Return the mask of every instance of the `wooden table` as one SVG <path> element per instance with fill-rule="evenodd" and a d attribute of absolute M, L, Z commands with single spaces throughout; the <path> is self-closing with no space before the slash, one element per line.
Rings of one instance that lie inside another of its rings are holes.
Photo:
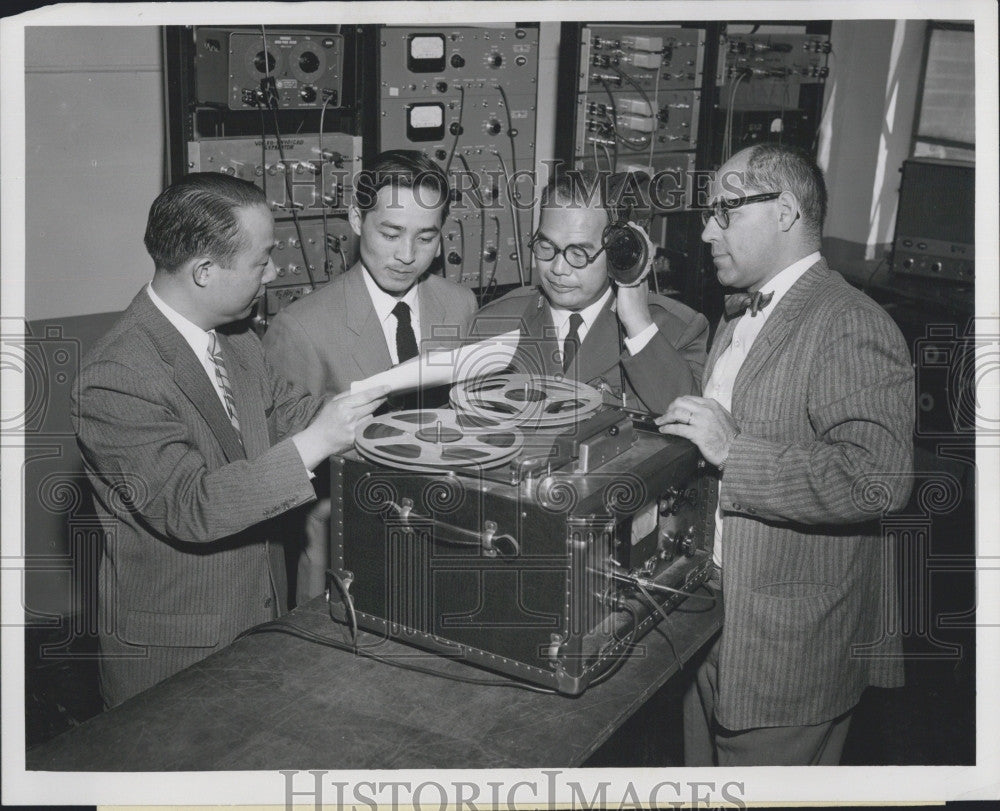
<path fill-rule="evenodd" d="M 279 633 L 252 634 L 113 709 L 27 753 L 27 770 L 76 771 L 488 768 L 577 767 L 681 668 L 720 628 L 722 606 L 690 598 L 638 644 L 635 653 L 614 676 L 577 697 L 535 693 L 515 688 L 475 685 L 406 670 Z M 390 641 L 380 641 L 375 649 L 381 656 L 396 657 L 461 676 L 501 681 L 503 677 Z M 330 620 L 324 598 L 317 598 L 286 617 L 299 628 L 343 641 L 343 628 Z M 374 636 L 362 634 L 363 643 L 378 642 Z"/>

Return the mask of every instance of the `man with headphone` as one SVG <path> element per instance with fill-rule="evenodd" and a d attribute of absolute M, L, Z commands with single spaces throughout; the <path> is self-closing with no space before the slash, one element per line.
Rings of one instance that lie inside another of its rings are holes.
<path fill-rule="evenodd" d="M 517 328 L 521 335 L 512 365 L 517 372 L 572 378 L 593 385 L 618 404 L 660 414 L 676 396 L 698 393 L 710 328 L 705 317 L 680 302 L 649 292 L 644 276 L 626 271 L 613 286 L 610 273 L 638 236 L 645 243 L 645 234 L 623 221 L 615 203 L 621 196 L 621 183 L 605 174 L 583 169 L 558 173 L 542 192 L 540 224 L 529 244 L 539 286 L 520 288 L 483 307 L 473 316 L 469 332 L 471 338 L 497 335 Z"/>

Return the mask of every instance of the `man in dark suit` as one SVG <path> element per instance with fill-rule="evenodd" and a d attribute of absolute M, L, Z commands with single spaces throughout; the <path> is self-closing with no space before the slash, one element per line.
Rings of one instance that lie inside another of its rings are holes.
<path fill-rule="evenodd" d="M 469 333 L 475 338 L 520 330 L 520 339 L 512 365 L 516 371 L 553 376 L 565 376 L 591 384 L 615 402 L 660 414 L 675 397 L 696 392 L 706 354 L 708 323 L 704 317 L 682 303 L 650 293 L 645 282 L 629 287 L 611 284 L 602 237 L 607 226 L 618 220 L 616 200 L 612 200 L 607 176 L 588 170 L 572 170 L 558 173 L 542 193 L 539 228 L 530 241 L 534 270 L 541 285 L 517 289 L 482 308 L 473 318 Z"/>
<path fill-rule="evenodd" d="M 324 287 L 284 308 L 272 321 L 263 341 L 269 362 L 290 381 L 315 394 L 347 392 L 352 383 L 385 370 L 433 346 L 436 338 L 448 343 L 455 341 L 477 305 L 472 291 L 428 272 L 440 250 L 441 230 L 448 213 L 449 187 L 447 177 L 435 163 L 416 151 L 396 150 L 382 153 L 371 166 L 358 174 L 356 197 L 349 211 L 350 226 L 359 237 L 360 260 L 349 270 Z M 324 592 L 329 555 L 329 498 L 322 498 L 303 514 L 305 542 L 299 561 L 296 591 L 298 603 Z M 389 406 L 408 407 L 438 402 L 408 397 L 414 402 L 393 398 Z M 326 477 L 317 477 L 317 488 L 328 488 Z"/>
<path fill-rule="evenodd" d="M 663 432 L 691 439 L 720 474 L 715 552 L 724 603 L 724 625 L 685 698 L 685 744 L 687 765 L 835 765 L 839 762 L 852 711 L 866 686 L 897 686 L 902 684 L 899 638 L 889 636 L 887 617 L 897 599 L 892 555 L 879 530 L 879 514 L 905 505 L 912 483 L 913 375 L 905 342 L 886 312 L 829 268 L 819 252 L 827 196 L 822 175 L 812 158 L 791 148 L 768 144 L 745 149 L 723 165 L 713 183 L 702 239 L 711 245 L 719 281 L 744 292 L 727 298 L 727 316 L 719 326 L 705 370 L 704 397 L 678 397 L 658 420 Z"/>
<path fill-rule="evenodd" d="M 249 626 L 274 618 L 287 606 L 283 550 L 268 538 L 268 520 L 315 497 L 309 474 L 323 459 L 352 445 L 355 426 L 384 401 L 385 389 L 328 401 L 294 389 L 267 367 L 257 336 L 236 324 L 224 334 L 221 328 L 246 318 L 276 271 L 269 255 L 275 243 L 272 217 L 260 188 L 222 174 L 192 174 L 165 190 L 151 207 L 144 241 L 156 267 L 152 282 L 140 291 L 118 322 L 83 360 L 71 414 L 105 536 L 99 575 L 101 693 L 109 708 L 221 648 Z"/>

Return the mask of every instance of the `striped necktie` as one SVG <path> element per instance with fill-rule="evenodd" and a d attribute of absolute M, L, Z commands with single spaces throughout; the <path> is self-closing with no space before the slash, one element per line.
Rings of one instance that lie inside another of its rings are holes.
<path fill-rule="evenodd" d="M 223 395 L 224 404 L 231 423 L 242 439 L 240 426 L 236 410 L 235 402 L 218 339 L 216 332 L 209 332 L 208 353 L 214 367 L 216 382 Z"/>

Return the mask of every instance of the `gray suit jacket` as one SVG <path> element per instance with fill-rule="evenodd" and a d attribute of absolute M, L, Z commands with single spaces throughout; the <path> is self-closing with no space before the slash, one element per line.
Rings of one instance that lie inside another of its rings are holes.
<path fill-rule="evenodd" d="M 620 403 L 623 371 L 628 405 L 643 407 L 654 414 L 662 413 L 673 399 L 680 395 L 698 393 L 701 373 L 705 362 L 709 325 L 705 317 L 683 304 L 659 295 L 649 294 L 651 315 L 658 328 L 656 334 L 636 357 L 619 347 L 619 324 L 612 297 L 589 329 L 568 372 L 570 376 L 607 392 Z M 548 302 L 539 288 L 528 287 L 515 290 L 483 307 L 474 317 L 469 331 L 472 338 L 500 334 L 515 329 L 520 329 L 520 339 L 513 363 L 515 370 L 552 376 L 561 374 L 560 347 Z"/>
<path fill-rule="evenodd" d="M 263 340 L 269 362 L 289 380 L 315 394 L 338 393 L 348 390 L 352 383 L 388 369 L 392 363 L 384 335 L 362 275 L 366 271 L 356 263 L 351 269 L 323 287 L 283 309 L 271 322 Z M 435 337 L 442 340 L 457 339 L 475 307 L 475 297 L 471 291 L 434 275 L 426 275 L 417 282 L 422 348 L 435 344 Z"/>
<path fill-rule="evenodd" d="M 265 521 L 314 497 L 308 474 L 292 441 L 279 438 L 308 424 L 323 401 L 294 389 L 267 369 L 258 339 L 250 332 L 219 336 L 241 426 L 242 444 L 198 358 L 142 290 L 116 324 L 83 360 L 71 414 L 105 536 L 99 575 L 102 693 L 110 707 L 229 643 L 240 631 L 277 615 L 287 603 L 283 548 L 268 541 Z"/>
<path fill-rule="evenodd" d="M 884 512 L 905 505 L 911 486 L 914 415 L 913 371 L 903 337 L 885 311 L 819 260 L 780 300 L 752 347 L 735 381 L 731 411 L 741 431 L 731 448 L 721 480 L 720 498 L 724 516 L 722 553 L 725 617 L 720 648 L 717 718 L 728 729 L 811 724 L 834 718 L 854 706 L 866 686 L 898 686 L 903 682 L 899 637 L 889 634 L 898 599 L 891 542 L 883 539 L 879 521 Z M 735 321 L 720 325 L 705 370 L 705 381 L 732 337 Z"/>

